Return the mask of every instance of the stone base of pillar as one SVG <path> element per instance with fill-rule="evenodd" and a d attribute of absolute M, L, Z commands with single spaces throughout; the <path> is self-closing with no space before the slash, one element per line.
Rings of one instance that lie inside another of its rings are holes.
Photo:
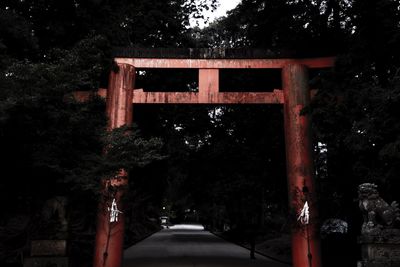
<path fill-rule="evenodd" d="M 362 260 L 357 263 L 357 267 L 400 267 L 400 229 L 385 229 L 379 230 L 377 229 L 376 231 L 360 236 L 358 241 L 361 246 Z"/>
<path fill-rule="evenodd" d="M 68 267 L 69 262 L 69 258 L 66 257 L 67 251 L 67 240 L 32 240 L 30 248 L 30 257 L 25 258 L 23 267 L 55 266 L 53 267 Z"/>
<path fill-rule="evenodd" d="M 68 266 L 69 259 L 66 257 L 29 257 L 31 258 L 26 258 L 24 261 L 24 267 L 39 267 L 43 266 L 60 267 L 68 267 L 69 265 Z"/>

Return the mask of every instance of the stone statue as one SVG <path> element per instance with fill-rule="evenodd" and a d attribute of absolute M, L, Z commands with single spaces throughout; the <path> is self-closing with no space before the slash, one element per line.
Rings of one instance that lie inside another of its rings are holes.
<path fill-rule="evenodd" d="M 362 225 L 361 234 L 358 239 L 358 242 L 361 246 L 361 253 L 362 257 L 360 261 L 358 261 L 357 266 L 362 267 L 395 267 L 400 266 L 400 230 L 397 223 L 400 221 L 400 213 L 398 205 L 396 202 L 392 202 L 390 205 L 381 198 L 377 190 L 377 185 L 370 183 L 365 183 L 358 186 L 359 206 L 363 215 L 364 220 Z"/>
<path fill-rule="evenodd" d="M 361 230 L 362 234 L 370 234 L 376 232 L 380 230 L 389 228 L 393 228 L 396 221 L 400 221 L 400 211 L 398 205 L 398 203 L 394 201 L 390 205 L 380 197 L 377 189 L 377 185 L 370 183 L 362 183 L 358 188 L 359 206 L 363 215 L 363 224 Z"/>
<path fill-rule="evenodd" d="M 57 238 L 62 238 L 66 235 L 68 228 L 68 223 L 66 211 L 67 202 L 68 202 L 67 198 L 63 196 L 56 196 L 50 199 L 45 202 L 41 213 L 42 219 L 42 227 L 44 227 L 44 232 L 49 235 L 53 235 Z"/>

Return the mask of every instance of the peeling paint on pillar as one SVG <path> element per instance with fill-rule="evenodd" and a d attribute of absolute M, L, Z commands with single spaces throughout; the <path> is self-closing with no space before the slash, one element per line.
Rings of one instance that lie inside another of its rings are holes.
<path fill-rule="evenodd" d="M 111 71 L 109 79 L 109 86 L 107 95 L 106 106 L 106 113 L 109 119 L 109 130 L 120 127 L 124 125 L 132 123 L 132 106 L 133 92 L 135 76 L 135 69 L 133 66 L 124 64 L 118 64 L 118 72 Z"/>
<path fill-rule="evenodd" d="M 316 197 L 314 175 L 311 129 L 311 119 L 309 114 L 301 114 L 302 109 L 310 104 L 310 96 L 308 76 L 308 67 L 298 64 L 291 64 L 286 66 L 282 70 L 282 76 L 284 96 L 284 118 L 287 170 L 288 188 L 289 208 L 293 216 L 292 227 L 292 253 L 293 267 L 321 267 L 320 245 L 317 219 L 318 213 L 316 205 Z M 298 215 L 306 200 L 310 205 L 310 223 L 307 225 L 302 225 L 295 219 Z"/>
<path fill-rule="evenodd" d="M 95 243 L 94 263 L 93 264 L 94 267 L 120 267 L 122 263 L 123 244 L 124 236 L 124 219 L 125 214 L 123 213 L 119 214 L 118 221 L 112 222 L 110 219 L 112 203 L 114 199 L 120 210 L 124 210 L 124 206 L 121 200 L 127 189 L 128 185 L 127 173 L 122 170 L 119 175 L 111 178 L 102 180 L 102 189 L 98 211 L 97 222 L 97 227 Z"/>
<path fill-rule="evenodd" d="M 124 206 L 122 200 L 128 186 L 128 175 L 125 170 L 121 170 L 117 176 L 101 180 L 102 184 L 101 197 L 98 210 L 94 258 L 93 267 L 120 267 L 122 264 L 122 259 L 124 235 Z M 134 67 L 123 64 L 118 64 L 118 71 L 110 74 L 106 103 L 106 113 L 109 119 L 108 128 L 110 130 L 126 125 L 132 124 L 132 114 L 133 108 L 132 103 L 135 73 Z M 109 219 L 112 211 L 112 203 L 115 199 L 115 204 L 123 211 L 119 214 L 118 221 L 113 221 Z"/>

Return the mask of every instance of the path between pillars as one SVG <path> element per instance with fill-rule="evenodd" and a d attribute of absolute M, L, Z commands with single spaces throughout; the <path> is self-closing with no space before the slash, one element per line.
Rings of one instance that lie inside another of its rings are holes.
<path fill-rule="evenodd" d="M 257 254 L 255 260 L 250 259 L 249 250 L 223 240 L 207 231 L 201 230 L 185 229 L 178 227 L 174 229 L 164 229 L 157 233 L 131 247 L 125 250 L 123 267 L 214 267 L 281 267 L 290 267 L 287 265 L 276 262 Z"/>

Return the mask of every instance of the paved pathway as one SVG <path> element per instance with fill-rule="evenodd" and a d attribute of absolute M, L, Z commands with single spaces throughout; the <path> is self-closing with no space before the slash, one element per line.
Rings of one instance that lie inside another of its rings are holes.
<path fill-rule="evenodd" d="M 278 263 L 256 254 L 257 259 L 251 260 L 249 254 L 249 250 L 225 241 L 207 231 L 201 230 L 179 229 L 164 229 L 139 243 L 125 250 L 123 267 L 220 267 L 289 267 L 289 265 Z"/>

